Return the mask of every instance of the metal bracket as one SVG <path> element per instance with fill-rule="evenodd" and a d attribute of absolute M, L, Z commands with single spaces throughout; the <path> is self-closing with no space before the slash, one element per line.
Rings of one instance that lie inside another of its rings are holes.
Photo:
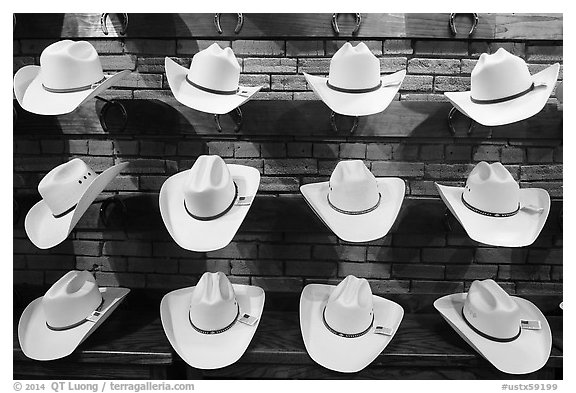
<path fill-rule="evenodd" d="M 456 113 L 461 113 L 456 107 L 452 107 L 448 115 L 448 124 L 450 133 L 454 136 L 456 135 L 456 131 L 454 126 L 453 123 L 453 119 Z M 470 135 L 472 132 L 475 124 L 475 120 L 468 118 L 470 119 L 470 123 L 469 127 L 467 131 L 467 135 Z M 461 115 L 465 116 L 464 114 Z"/>
<path fill-rule="evenodd" d="M 98 96 L 95 97 L 95 98 L 104 102 L 104 104 L 98 114 L 98 117 L 102 127 L 105 132 L 108 132 L 108 126 L 105 119 L 106 115 L 108 111 L 111 106 L 117 106 L 120 110 L 122 114 L 123 120 L 122 127 L 121 125 L 120 131 L 125 131 L 128 121 L 128 115 L 126 110 L 123 104 L 118 101 L 114 100 L 108 100 Z"/>
<path fill-rule="evenodd" d="M 125 226 L 127 221 L 127 215 L 128 211 L 125 202 L 117 196 L 113 196 L 104 200 L 101 205 L 99 215 L 100 219 L 106 228 L 111 226 L 110 215 L 111 214 L 107 214 L 107 211 L 110 206 L 120 206 L 120 221 L 123 227 Z M 114 209 L 111 210 L 114 211 Z"/>
<path fill-rule="evenodd" d="M 239 106 L 232 111 L 228 113 L 234 121 L 235 125 L 234 132 L 237 133 L 242 129 L 243 123 L 243 114 Z M 222 128 L 220 122 L 220 115 L 218 114 L 214 114 L 214 121 L 215 121 L 218 132 L 222 132 Z"/>
<path fill-rule="evenodd" d="M 16 198 L 13 197 L 13 226 L 15 226 L 19 221 L 21 214 L 21 209 L 20 205 L 16 199 Z"/>
<path fill-rule="evenodd" d="M 360 26 L 362 22 L 362 17 L 360 13 L 353 13 L 354 16 L 355 14 L 355 27 L 352 32 L 353 33 L 350 34 L 355 35 L 358 33 Z M 340 14 L 341 13 L 333 13 L 332 18 L 332 27 L 335 33 L 336 34 L 340 34 L 340 30 L 338 24 L 338 18 Z"/>
<path fill-rule="evenodd" d="M 237 13 L 237 23 L 235 28 L 234 33 L 237 34 L 239 33 L 243 26 L 244 21 L 243 14 L 241 13 Z M 218 34 L 222 34 L 223 32 L 220 23 L 220 17 L 221 13 L 215 13 L 214 16 L 214 23 L 216 27 Z"/>
<path fill-rule="evenodd" d="M 100 19 L 100 23 L 102 31 L 104 35 L 108 35 L 109 34 L 107 26 L 107 18 L 109 14 L 110 13 L 102 13 Z M 121 29 L 119 33 L 121 35 L 125 35 L 127 31 L 128 25 L 128 14 L 126 13 L 120 13 L 121 16 L 122 14 L 122 25 Z"/>
<path fill-rule="evenodd" d="M 477 26 L 479 22 L 479 18 L 477 13 L 450 13 L 449 25 L 451 32 L 452 36 L 457 34 L 457 30 L 455 26 L 454 20 L 457 14 L 458 15 L 470 15 L 473 22 L 472 26 L 467 36 L 471 36 L 477 27 Z"/>
<path fill-rule="evenodd" d="M 339 131 L 336 122 L 336 113 L 332 110 L 330 117 L 330 123 L 333 130 L 337 133 L 339 133 Z M 352 126 L 349 131 L 349 134 L 353 134 L 357 128 L 359 123 L 359 118 L 358 116 L 354 116 L 354 121 Z"/>

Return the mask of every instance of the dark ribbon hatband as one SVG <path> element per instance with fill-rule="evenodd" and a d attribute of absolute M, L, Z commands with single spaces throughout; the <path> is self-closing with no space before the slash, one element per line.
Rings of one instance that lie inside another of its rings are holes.
<path fill-rule="evenodd" d="M 205 330 L 201 329 L 194 325 L 194 324 L 191 319 L 189 313 L 189 320 L 192 327 L 199 333 L 209 335 L 222 333 L 228 330 L 233 327 L 239 316 L 240 310 L 239 311 L 239 306 L 237 303 L 237 312 L 236 316 L 230 324 L 225 327 L 221 329 L 213 330 Z"/>
<path fill-rule="evenodd" d="M 198 84 L 192 81 L 186 75 L 186 81 L 191 85 L 196 88 L 209 93 L 221 95 L 232 95 L 236 94 L 239 90 L 240 89 L 230 90 L 218 90 L 209 88 Z"/>
<path fill-rule="evenodd" d="M 53 214 L 53 217 L 56 218 L 61 218 L 73 211 L 77 206 L 77 204 L 74 205 L 62 213 L 58 214 Z"/>
<path fill-rule="evenodd" d="M 46 325 L 50 330 L 57 331 L 63 331 L 67 330 L 72 329 L 81 325 L 88 321 L 88 320 L 89 319 L 85 318 L 78 322 L 67 326 L 61 327 L 54 327 L 49 325 L 47 321 L 46 320 Z M 93 312 L 100 312 L 104 303 L 104 298 L 102 298 L 102 300 L 100 304 Z"/>
<path fill-rule="evenodd" d="M 492 341 L 503 343 L 511 342 L 517 339 L 520 336 L 522 328 L 519 325 L 519 330 L 517 334 L 515 336 L 508 338 L 502 338 L 494 337 L 482 332 L 473 326 L 467 319 L 464 312 L 464 308 L 462 308 L 461 313 L 464 320 L 469 327 L 477 334 L 484 338 L 488 339 Z"/>
<path fill-rule="evenodd" d="M 527 89 L 519 93 L 501 98 L 484 100 L 485 99 L 477 99 L 470 96 L 470 98 L 473 103 L 480 104 L 493 104 L 505 102 L 518 98 L 527 94 L 536 88 L 534 83 L 532 83 L 530 87 Z"/>
<path fill-rule="evenodd" d="M 326 84 L 332 90 L 344 93 L 349 93 L 356 94 L 367 93 L 375 91 L 381 88 L 382 84 L 381 80 L 378 85 L 375 86 L 370 88 L 354 89 L 345 88 L 339 87 L 332 85 L 327 79 Z"/>
<path fill-rule="evenodd" d="M 326 320 L 325 315 L 326 308 L 325 306 L 323 312 L 322 316 L 323 322 L 326 328 L 332 333 L 338 336 L 345 338 L 357 338 L 362 336 L 369 332 L 373 325 L 374 321 L 374 313 L 372 313 L 372 319 L 370 324 L 367 329 L 361 332 L 352 334 L 343 333 L 336 330 L 329 326 L 329 325 Z"/>
<path fill-rule="evenodd" d="M 466 202 L 464 198 L 464 194 L 462 194 L 461 199 L 465 207 L 466 207 L 470 210 L 478 214 L 479 214 L 490 217 L 499 217 L 497 218 L 510 217 L 516 215 L 520 209 L 520 204 L 518 204 L 518 206 L 516 210 L 512 212 L 506 213 L 496 213 L 484 211 L 477 208 L 473 206 Z"/>
<path fill-rule="evenodd" d="M 69 93 L 90 90 L 96 87 L 102 83 L 106 80 L 105 76 L 103 79 L 97 82 L 93 83 L 92 84 L 74 88 L 67 88 L 63 89 L 57 88 L 52 88 L 48 87 L 43 84 L 42 85 L 45 90 L 52 93 Z"/>
<path fill-rule="evenodd" d="M 381 200 L 381 195 L 379 192 L 379 195 L 377 203 L 372 207 L 368 209 L 359 211 L 349 211 L 341 209 L 337 207 L 332 204 L 329 198 L 329 195 L 327 195 L 327 200 L 330 207 L 336 211 L 343 214 L 352 215 L 359 215 L 368 213 L 376 209 L 377 209 L 380 204 Z"/>
<path fill-rule="evenodd" d="M 234 205 L 238 196 L 238 188 L 235 182 L 233 182 L 233 183 L 235 187 L 235 195 L 231 203 L 225 210 L 218 214 L 211 216 L 205 217 L 197 216 L 193 214 L 188 210 L 186 205 L 186 201 L 184 199 L 184 206 L 185 210 L 187 213 L 189 215 L 193 218 L 200 221 L 208 221 L 216 219 L 221 217 L 230 211 L 231 209 Z"/>

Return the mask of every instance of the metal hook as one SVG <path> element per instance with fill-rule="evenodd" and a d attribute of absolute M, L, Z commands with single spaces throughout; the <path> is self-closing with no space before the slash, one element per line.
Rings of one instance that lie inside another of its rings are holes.
<path fill-rule="evenodd" d="M 444 227 L 447 232 L 451 232 L 453 231 L 453 227 L 452 226 L 451 221 L 455 219 L 454 215 L 452 213 L 449 209 L 450 208 L 446 208 L 442 219 L 443 225 Z"/>
<path fill-rule="evenodd" d="M 126 223 L 127 213 L 127 208 L 125 202 L 116 196 L 105 199 L 102 203 L 100 209 L 99 216 L 101 220 L 105 227 L 110 227 L 111 223 L 109 217 L 106 213 L 110 205 L 120 206 L 121 211 L 120 209 L 121 221 L 123 227 Z"/>
<path fill-rule="evenodd" d="M 110 13 L 102 13 L 100 19 L 100 23 L 102 31 L 104 35 L 108 35 L 107 21 L 107 17 Z M 121 13 L 122 17 L 122 27 L 119 33 L 121 35 L 125 35 L 127 31 L 128 25 L 128 14 L 126 13 Z"/>
<path fill-rule="evenodd" d="M 21 210 L 20 205 L 16 199 L 17 198 L 13 198 L 13 226 L 15 226 L 19 221 L 21 213 Z"/>
<path fill-rule="evenodd" d="M 356 35 L 358 33 L 360 26 L 362 22 L 362 17 L 360 13 L 353 13 L 355 16 L 355 23 L 356 21 L 355 27 L 352 32 L 352 35 Z M 340 34 L 340 30 L 338 24 L 338 18 L 340 14 L 341 13 L 333 13 L 332 18 L 332 27 L 334 31 L 336 34 Z"/>
<path fill-rule="evenodd" d="M 115 106 L 119 107 L 123 117 L 123 124 L 119 131 L 125 131 L 128 121 L 128 115 L 126 110 L 123 104 L 118 101 L 114 100 L 108 100 L 98 96 L 94 97 L 100 100 L 105 103 L 98 114 L 99 120 L 104 131 L 108 132 L 108 126 L 105 119 L 106 114 L 111 106 Z"/>
<path fill-rule="evenodd" d="M 231 116 L 235 123 L 234 133 L 238 133 L 242 128 L 243 124 L 243 114 L 239 106 L 233 111 L 229 112 L 230 116 Z M 219 120 L 220 116 L 219 114 L 214 114 L 214 121 L 215 121 L 218 132 L 222 132 L 222 128 Z M 235 114 L 236 118 L 235 120 L 234 116 Z"/>
<path fill-rule="evenodd" d="M 336 124 L 336 113 L 332 110 L 330 117 L 330 123 L 333 130 L 337 133 L 339 133 L 339 131 Z M 357 129 L 359 122 L 359 118 L 358 116 L 354 116 L 354 121 L 352 126 L 349 132 L 349 134 L 353 134 L 356 129 Z"/>
<path fill-rule="evenodd" d="M 479 22 L 479 18 L 477 13 L 451 13 L 450 15 L 449 24 L 452 35 L 456 35 L 457 34 L 457 30 L 455 26 L 454 20 L 456 15 L 461 14 L 466 15 L 470 15 L 473 21 L 473 23 L 471 29 L 468 34 L 469 36 L 472 35 L 475 30 L 476 29 Z"/>
<path fill-rule="evenodd" d="M 234 33 L 237 34 L 239 33 L 243 26 L 244 19 L 242 13 L 237 13 L 237 24 L 235 28 Z M 215 13 L 214 18 L 214 23 L 216 27 L 218 34 L 222 34 L 223 32 L 220 23 L 220 17 L 221 13 Z"/>
<path fill-rule="evenodd" d="M 453 122 L 454 115 L 458 112 L 458 113 L 462 113 L 455 107 L 452 107 L 448 115 L 448 124 L 450 133 L 454 136 L 456 135 L 456 131 Z M 472 119 L 470 119 L 470 125 L 467 131 L 467 135 L 471 134 L 475 124 L 475 121 Z"/>
<path fill-rule="evenodd" d="M 100 270 L 100 266 L 98 264 L 94 263 L 92 267 L 88 270 L 87 271 L 91 273 L 94 273 Z"/>

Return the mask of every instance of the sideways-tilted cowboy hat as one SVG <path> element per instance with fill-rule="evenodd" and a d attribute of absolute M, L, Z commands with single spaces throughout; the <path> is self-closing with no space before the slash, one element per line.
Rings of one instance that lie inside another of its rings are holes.
<path fill-rule="evenodd" d="M 395 221 L 403 201 L 405 193 L 405 183 L 401 178 L 387 177 L 377 178 L 372 174 L 361 160 L 347 160 L 339 162 L 331 175 L 329 182 L 322 182 L 303 185 L 299 188 L 307 202 L 324 223 L 341 239 L 350 242 L 366 242 L 378 239 L 386 235 Z"/>
<path fill-rule="evenodd" d="M 91 334 L 106 320 L 130 291 L 126 288 L 107 287 L 99 288 L 93 275 L 87 271 L 70 271 L 57 281 L 43 296 L 36 299 L 27 306 L 20 318 L 18 326 L 18 337 L 22 350 L 27 357 L 37 360 L 52 360 L 61 358 L 70 354 Z"/>
<path fill-rule="evenodd" d="M 531 244 L 536 240 L 546 221 L 550 208 L 550 198 L 547 190 L 536 188 L 526 188 L 520 189 L 518 184 L 506 168 L 499 162 L 491 163 L 479 162 L 468 176 L 465 187 L 459 187 L 445 186 L 435 183 L 440 195 L 445 203 L 473 240 L 490 245 L 510 247 L 523 247 Z"/>
<path fill-rule="evenodd" d="M 52 44 L 44 49 L 40 57 L 40 66 L 32 65 L 21 68 L 14 76 L 14 92 L 17 100 L 21 107 L 29 112 L 42 115 L 56 115 L 69 113 L 85 102 L 101 93 L 129 74 L 130 70 L 124 70 L 110 76 L 103 73 L 102 66 L 98 54 L 90 42 L 82 41 L 63 40 Z"/>
<path fill-rule="evenodd" d="M 186 363 L 193 367 L 203 369 L 213 369 L 225 367 L 235 362 L 243 355 L 257 329 L 264 306 L 265 294 L 262 288 L 248 285 L 232 284 L 223 272 L 212 273 L 205 272 L 196 286 L 175 290 L 164 296 L 160 305 L 161 320 L 166 335 L 173 348 Z"/>
<path fill-rule="evenodd" d="M 127 162 L 117 164 L 98 175 L 81 159 L 75 158 L 54 168 L 39 182 L 38 190 L 43 199 L 35 204 L 26 215 L 25 222 L 25 230 L 32 243 L 38 247 L 44 249 L 53 247 L 64 241 L 89 207 L 96 198 L 106 187 L 128 164 Z"/>
<path fill-rule="evenodd" d="M 168 231 L 178 245 L 188 250 L 205 252 L 219 249 L 228 245 L 236 233 L 248 212 L 259 187 L 260 173 L 256 168 L 234 164 L 226 164 L 221 157 L 214 155 L 202 155 L 195 162 L 192 168 L 172 176 L 165 181 L 161 188 L 159 200 L 161 216 Z"/>
<path fill-rule="evenodd" d="M 251 87 L 239 86 L 240 66 L 231 48 L 227 47 L 223 49 L 215 43 L 193 56 L 189 70 L 166 56 L 165 60 L 165 67 L 167 79 L 171 90 L 176 100 L 184 105 L 202 112 L 217 114 L 224 114 L 230 112 L 250 99 L 263 86 Z"/>
<path fill-rule="evenodd" d="M 370 51 L 364 43 L 360 43 L 354 48 L 348 41 L 334 54 L 330 62 L 329 74 L 328 78 L 304 73 L 306 80 L 316 95 L 333 111 L 342 115 L 357 116 L 371 115 L 381 112 L 388 107 L 398 91 L 407 71 L 402 70 L 389 75 L 380 76 L 380 62 Z"/>
<path fill-rule="evenodd" d="M 404 314 L 403 308 L 394 302 L 372 294 L 368 280 L 349 275 L 337 285 L 308 284 L 303 290 L 300 299 L 300 323 L 302 335 L 307 352 L 313 360 L 324 367 L 335 371 L 348 373 L 360 371 L 370 364 L 380 354 L 393 338 L 400 324 Z"/>
<path fill-rule="evenodd" d="M 434 302 L 434 306 L 455 331 L 470 345 L 479 353 L 501 371 L 512 374 L 527 374 L 538 370 L 544 366 L 548 359 L 551 351 L 552 339 L 550 327 L 542 312 L 531 302 L 522 298 L 508 295 L 498 284 L 490 279 L 481 281 L 477 280 L 473 282 L 468 292 L 448 295 L 438 299 Z"/>
<path fill-rule="evenodd" d="M 471 91 L 457 92 L 444 92 L 446 96 L 456 108 L 472 119 L 485 126 L 494 126 L 503 125 L 526 119 L 538 113 L 543 109 L 555 86 L 559 71 L 559 64 L 557 63 L 531 76 L 524 60 L 517 56 L 511 54 L 501 47 L 493 54 L 482 53 L 471 74 Z"/>

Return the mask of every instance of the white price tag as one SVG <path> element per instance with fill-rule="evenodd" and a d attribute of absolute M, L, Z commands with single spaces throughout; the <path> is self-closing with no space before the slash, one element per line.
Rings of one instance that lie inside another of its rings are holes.
<path fill-rule="evenodd" d="M 243 313 L 238 319 L 238 321 L 246 325 L 253 326 L 258 320 L 259 319 L 246 313 Z"/>
<path fill-rule="evenodd" d="M 392 328 L 380 326 L 376 326 L 374 332 L 376 334 L 384 335 L 388 336 L 392 336 L 393 331 Z"/>
<path fill-rule="evenodd" d="M 521 327 L 522 329 L 531 330 L 541 330 L 541 322 L 538 320 L 521 320 Z"/>

